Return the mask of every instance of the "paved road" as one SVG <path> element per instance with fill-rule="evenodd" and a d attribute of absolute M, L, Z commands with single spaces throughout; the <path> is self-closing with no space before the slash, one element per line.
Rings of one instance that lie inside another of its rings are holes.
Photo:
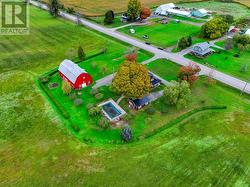
<path fill-rule="evenodd" d="M 157 48 L 153 46 L 147 45 L 144 43 L 136 39 L 123 34 L 104 27 L 100 25 L 98 25 L 87 20 L 82 18 L 80 18 L 79 22 L 83 25 L 92 29 L 100 32 L 129 44 L 145 50 L 150 52 L 154 54 L 159 58 L 163 58 L 168 59 L 178 64 L 185 66 L 189 65 L 191 63 L 196 63 L 186 58 L 185 58 L 180 55 L 164 51 Z M 201 75 L 210 75 L 212 71 L 213 73 L 213 78 L 223 83 L 242 91 L 244 88 L 244 92 L 250 94 L 250 83 L 247 84 L 246 82 L 236 78 L 220 72 L 207 67 L 203 65 L 199 64 L 199 65 L 201 69 Z M 60 11 L 60 15 L 66 19 L 70 20 L 74 22 L 77 22 L 77 17 L 64 12 Z M 38 2 L 32 1 L 30 1 L 30 3 L 41 8 L 48 10 L 47 6 Z"/>

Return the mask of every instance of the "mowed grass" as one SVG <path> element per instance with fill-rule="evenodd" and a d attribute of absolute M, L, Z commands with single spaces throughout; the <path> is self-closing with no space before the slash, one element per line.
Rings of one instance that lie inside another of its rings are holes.
<path fill-rule="evenodd" d="M 1 44 L 0 63 L 1 61 L 0 78 L 0 120 L 1 124 L 0 133 L 0 176 L 1 186 L 136 186 L 180 186 L 184 184 L 188 186 L 249 186 L 250 175 L 249 171 L 250 163 L 249 148 L 250 140 L 249 136 L 250 130 L 250 96 L 240 96 L 238 91 L 219 84 L 214 86 L 206 86 L 202 80 L 194 87 L 201 88 L 193 92 L 202 98 L 197 100 L 201 103 L 207 102 L 211 104 L 215 103 L 228 106 L 227 110 L 216 112 L 201 113 L 181 123 L 146 140 L 120 146 L 103 145 L 87 145 L 79 141 L 67 131 L 62 121 L 35 83 L 37 76 L 55 67 L 65 55 L 63 51 L 67 51 L 69 46 L 78 46 L 78 41 L 86 42 L 84 46 L 86 51 L 91 51 L 98 46 L 102 49 L 105 38 L 95 34 L 85 29 L 76 27 L 70 23 L 60 20 L 53 19 L 46 13 L 35 9 L 31 10 L 32 20 L 37 20 L 36 30 L 43 29 L 45 34 L 36 33 L 33 28 L 33 34 L 29 36 L 15 37 L 0 36 Z M 61 32 L 65 32 L 65 36 L 74 37 L 74 40 L 58 41 L 60 32 L 54 35 L 52 30 L 45 31 L 54 25 L 59 25 L 58 28 Z M 149 124 L 153 126 L 157 122 L 153 121 Z M 41 40 L 35 39 L 37 35 Z"/>
<path fill-rule="evenodd" d="M 228 74 L 238 78 L 249 82 L 250 80 L 250 68 L 249 70 L 250 64 L 250 52 L 249 50 L 242 53 L 239 58 L 235 57 L 234 56 L 234 55 L 239 53 L 238 49 L 236 47 L 231 50 L 227 51 L 221 50 L 220 53 L 215 53 L 203 59 L 197 58 L 190 54 L 185 55 L 185 57 L 193 60 L 199 63 L 207 65 L 220 71 Z M 245 73 L 241 71 L 244 65 L 248 66 L 247 67 Z M 222 47 L 224 46 L 224 42 L 217 43 Z M 216 49 L 214 50 L 219 51 L 220 51 L 220 50 Z"/>
<path fill-rule="evenodd" d="M 213 11 L 219 14 L 228 14 L 233 15 L 236 19 L 238 18 L 250 16 L 250 12 L 249 8 L 245 6 L 238 3 L 226 3 L 214 1 L 206 1 L 204 2 L 186 3 L 180 3 L 179 5 L 184 7 L 193 8 L 204 8 L 210 11 Z M 249 6 L 250 5 L 248 0 L 238 0 L 239 3 L 245 4 Z"/>
<path fill-rule="evenodd" d="M 159 59 L 147 64 L 147 68 L 154 73 L 164 79 L 168 81 L 175 80 L 177 80 L 177 74 L 180 68 L 180 66 L 168 60 L 164 59 Z"/>
<path fill-rule="evenodd" d="M 195 26 L 183 23 L 176 23 L 172 21 L 167 24 L 153 23 L 149 25 L 139 26 L 131 26 L 119 29 L 119 31 L 134 37 L 139 38 L 139 39 L 157 46 L 165 48 L 174 45 L 176 45 L 178 41 L 181 37 L 188 36 L 193 36 L 198 35 L 200 28 L 200 27 Z M 130 34 L 129 30 L 132 28 L 135 30 L 135 34 Z M 143 35 L 148 35 L 149 39 L 143 39 Z"/>

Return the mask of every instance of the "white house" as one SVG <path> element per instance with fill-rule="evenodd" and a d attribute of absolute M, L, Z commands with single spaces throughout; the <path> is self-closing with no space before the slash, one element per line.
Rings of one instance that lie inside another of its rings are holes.
<path fill-rule="evenodd" d="M 155 11 L 155 14 L 163 15 L 167 15 L 167 13 L 168 15 L 167 10 L 172 9 L 176 7 L 175 4 L 171 3 L 167 3 L 169 4 L 164 4 L 159 6 Z"/>

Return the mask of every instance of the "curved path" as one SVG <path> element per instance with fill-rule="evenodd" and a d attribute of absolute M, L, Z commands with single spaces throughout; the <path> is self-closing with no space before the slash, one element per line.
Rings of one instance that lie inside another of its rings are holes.
<path fill-rule="evenodd" d="M 191 63 L 195 63 L 195 62 L 185 58 L 180 55 L 164 51 L 157 48 L 153 46 L 148 45 L 136 39 L 123 34 L 113 30 L 91 22 L 85 19 L 81 18 L 78 19 L 76 16 L 60 11 L 59 15 L 71 21 L 80 23 L 81 24 L 92 29 L 105 34 L 112 37 L 142 49 L 152 53 L 155 54 L 155 58 L 162 58 L 170 60 L 174 62 L 183 66 L 187 66 Z M 213 78 L 225 84 L 235 88 L 243 92 L 250 94 L 250 83 L 241 80 L 226 74 L 205 66 L 200 64 L 197 64 L 200 66 L 201 70 L 200 75 L 202 75 L 211 76 L 211 72 L 213 72 L 212 75 Z M 47 5 L 34 1 L 30 1 L 31 4 L 35 6 L 39 7 L 43 9 L 48 10 L 48 9 Z"/>

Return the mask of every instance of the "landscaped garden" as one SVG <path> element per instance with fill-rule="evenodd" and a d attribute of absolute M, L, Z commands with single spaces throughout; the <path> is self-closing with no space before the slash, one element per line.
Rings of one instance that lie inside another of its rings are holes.
<path fill-rule="evenodd" d="M 52 84 L 58 81 L 58 85 L 53 84 L 45 88 L 55 96 L 61 96 L 55 98 L 67 109 L 69 113 L 77 111 L 73 117 L 73 121 L 79 120 L 80 131 L 76 134 L 77 127 L 73 125 L 62 116 L 55 105 L 37 85 L 37 77 L 58 66 L 64 58 L 74 59 L 80 44 L 83 48 L 88 59 L 79 64 L 85 67 L 96 77 L 101 77 L 103 73 L 99 75 L 92 70 L 95 60 L 102 69 L 101 63 L 109 63 L 118 60 L 118 65 L 123 59 L 122 55 L 128 47 L 82 27 L 76 26 L 69 22 L 51 17 L 48 13 L 31 7 L 31 34 L 26 36 L 0 36 L 1 43 L 0 48 L 0 119 L 1 123 L 0 136 L 0 155 L 1 159 L 0 172 L 1 186 L 135 186 L 180 186 L 184 184 L 188 186 L 246 186 L 250 183 L 249 178 L 249 153 L 250 113 L 249 96 L 239 94 L 239 91 L 220 84 L 212 85 L 207 84 L 207 78 L 202 78 L 193 85 L 190 101 L 186 108 L 178 109 L 174 106 L 164 108 L 163 102 L 159 100 L 140 111 L 130 111 L 125 99 L 119 104 L 134 117 L 128 119 L 135 137 L 142 140 L 131 144 L 114 145 L 106 144 L 93 145 L 84 144 L 85 141 L 120 138 L 120 134 L 114 129 L 103 130 L 94 122 L 97 118 L 91 119 L 86 113 L 87 102 L 98 103 L 110 97 L 116 100 L 119 96 L 110 91 L 108 87 L 100 87 L 99 92 L 103 97 L 99 100 L 100 94 L 93 96 L 90 88 L 83 89 L 80 95 L 62 96 L 60 79 L 57 73 L 49 79 Z M 222 106 L 227 106 L 227 109 L 211 110 L 195 113 L 194 108 L 211 105 Z M 152 72 L 166 74 L 174 78 L 175 71 L 169 68 L 162 72 L 152 65 Z M 82 97 L 82 106 L 75 106 L 74 97 Z M 107 53 L 92 58 L 88 58 L 108 47 Z M 138 55 L 141 61 L 150 56 L 142 52 Z M 105 62 L 100 59 L 102 55 L 106 58 Z M 90 125 L 85 124 L 86 120 L 90 120 Z M 158 131 L 150 131 L 154 129 L 161 129 Z M 78 112 L 77 107 L 83 110 Z M 110 68 L 105 74 L 111 72 Z M 147 135 L 155 135 L 148 138 Z M 80 136 L 79 140 L 75 136 Z M 84 64 L 85 62 L 93 65 Z"/>
<path fill-rule="evenodd" d="M 213 54 L 205 58 L 198 58 L 190 54 L 185 55 L 185 57 L 193 60 L 197 62 L 208 66 L 216 69 L 220 71 L 231 75 L 246 81 L 249 81 L 250 75 L 250 68 L 249 70 L 250 64 L 250 51 L 248 50 L 243 52 L 238 56 L 234 56 L 239 53 L 239 50 L 235 47 L 232 49 L 227 51 L 225 50 L 221 50 L 216 48 L 212 48 L 216 51 Z M 224 48 L 224 46 L 225 42 L 220 42 L 216 44 Z"/>
<path fill-rule="evenodd" d="M 174 45 L 176 45 L 178 41 L 181 37 L 188 36 L 195 36 L 199 34 L 200 28 L 200 27 L 195 26 L 183 23 L 177 23 L 174 21 L 170 21 L 168 24 L 152 23 L 148 25 L 140 26 L 131 26 L 119 29 L 119 31 L 134 37 L 139 38 L 139 39 L 157 46 L 165 48 Z M 135 30 L 135 34 L 130 34 L 130 29 L 134 29 Z M 148 38 L 148 39 L 142 37 L 147 34 Z"/>

